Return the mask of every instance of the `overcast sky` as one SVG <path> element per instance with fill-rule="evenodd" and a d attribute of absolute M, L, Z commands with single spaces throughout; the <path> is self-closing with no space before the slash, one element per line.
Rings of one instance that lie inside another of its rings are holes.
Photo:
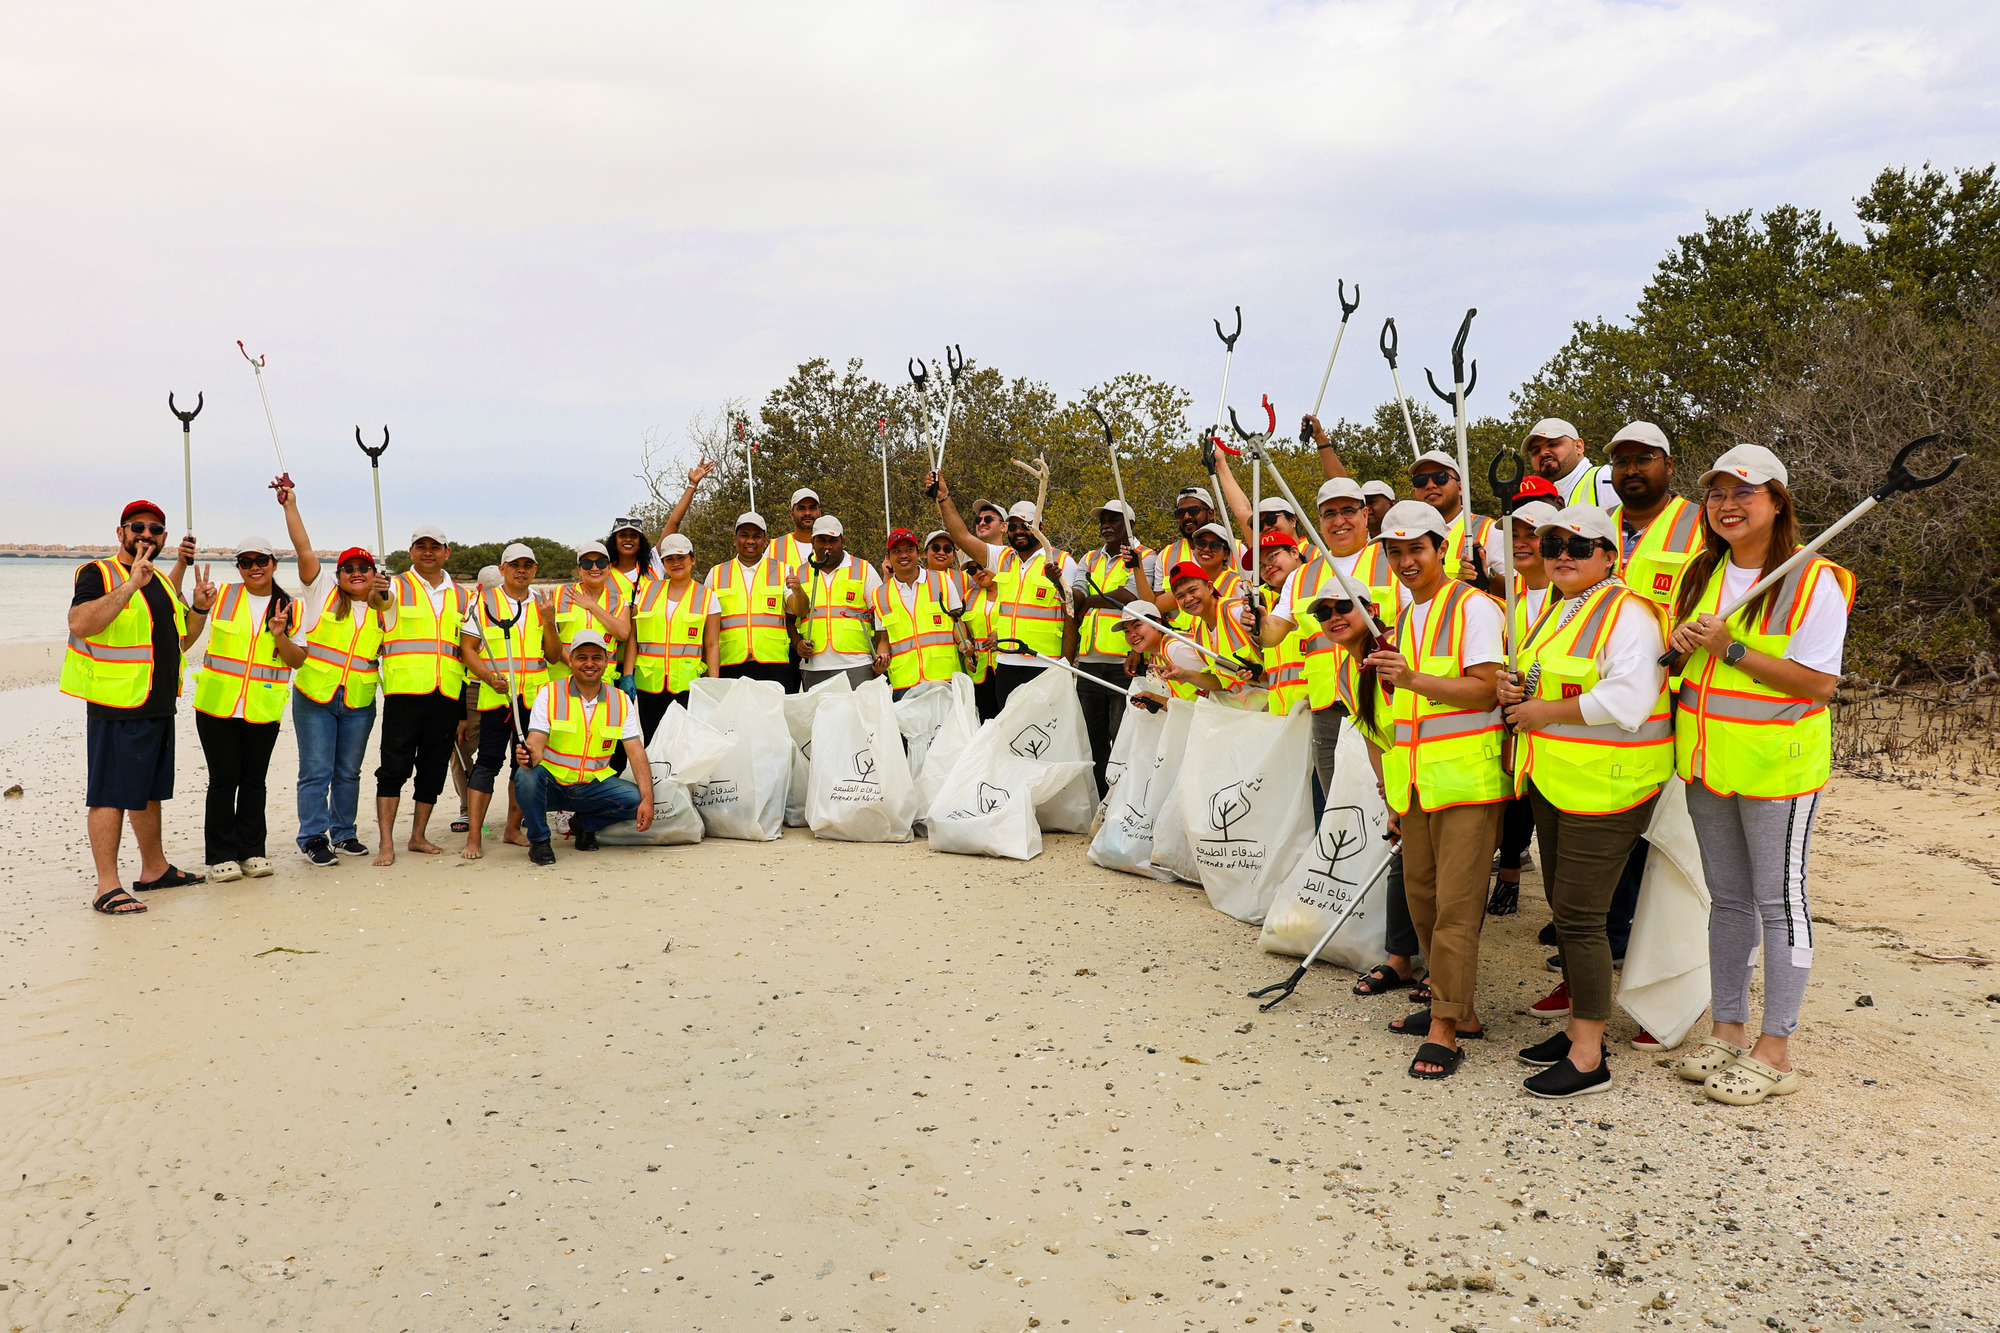
<path fill-rule="evenodd" d="M 194 434 L 197 532 L 206 543 L 283 532 L 263 484 L 275 468 L 254 381 L 234 342 L 268 355 L 267 385 L 317 545 L 374 544 L 368 477 L 352 428 L 394 432 L 383 475 L 391 546 L 425 520 L 463 539 L 596 537 L 632 498 L 641 432 L 682 433 L 691 414 L 734 396 L 757 400 L 804 358 L 860 356 L 883 379 L 944 344 L 1067 393 L 1128 369 L 1176 380 L 1210 413 L 1221 368 L 1211 317 L 1245 308 L 1231 397 L 1246 412 L 1267 391 L 1287 416 L 1309 406 L 1338 320 L 1336 278 L 1364 290 L 1327 409 L 1359 416 L 1390 395 L 1375 330 L 1396 315 L 1409 377 L 1446 364 L 1451 332 L 1473 304 L 1478 409 L 1497 412 L 1580 318 L 1625 316 L 1654 262 L 1704 214 L 1796 202 L 1855 232 L 1850 202 L 1884 164 L 1978 165 L 1996 158 L 2000 7 L 1987 3 L 1219 3 L 626 4 L 32 5 L 9 0 L 0 58 L 0 230 L 6 289 L 0 359 L 7 483 L 0 495 L 0 541 L 84 541 L 106 536 L 126 498 L 155 497 L 183 524 L 180 442 L 164 396 L 208 395 Z"/>

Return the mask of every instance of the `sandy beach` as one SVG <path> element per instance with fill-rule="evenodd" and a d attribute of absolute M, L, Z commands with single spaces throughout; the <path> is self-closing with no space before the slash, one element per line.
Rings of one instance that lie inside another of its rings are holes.
<path fill-rule="evenodd" d="M 1531 872 L 1518 916 L 1488 921 L 1481 998 L 1490 1033 L 1448 1084 L 1406 1078 L 1413 1045 L 1383 1030 L 1408 1000 L 1353 998 L 1350 974 L 1322 967 L 1268 1016 L 1244 995 L 1291 970 L 1193 890 L 1103 872 L 1067 834 L 1028 864 L 812 839 L 573 853 L 538 871 L 518 848 L 313 871 L 292 852 L 290 723 L 272 764 L 273 879 L 161 892 L 136 920 L 92 915 L 82 814 L 83 707 L 48 690 L 61 650 L 23 644 L 0 650 L 0 784 L 24 789 L 0 804 L 0 1111 L 10 1129 L 0 1160 L 0 1329 L 721 1330 L 797 1323 L 837 1331 L 1510 1329 L 1520 1327 L 1992 1328 L 2000 1319 L 2000 1173 L 1993 1142 L 2000 969 L 1941 959 L 2000 951 L 2000 793 L 1989 787 L 1835 777 L 1814 852 L 1817 969 L 1795 1050 L 1804 1091 L 1743 1111 L 1707 1102 L 1613 1024 L 1615 1091 L 1568 1104 L 1526 1098 L 1513 1051 L 1552 1030 L 1523 1011 L 1553 983 L 1534 936 L 1549 916 Z M 182 867 L 201 862 L 201 752 L 184 707 L 166 848 Z"/>

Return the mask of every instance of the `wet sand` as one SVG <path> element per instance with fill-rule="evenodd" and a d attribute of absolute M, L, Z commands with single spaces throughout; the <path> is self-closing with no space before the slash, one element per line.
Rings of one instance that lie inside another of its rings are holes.
<path fill-rule="evenodd" d="M 1067 835 L 1026 865 L 811 839 L 573 853 L 538 871 L 518 848 L 313 871 L 291 850 L 289 726 L 272 765 L 273 879 L 159 892 L 137 920 L 86 911 L 81 705 L 59 699 L 0 747 L 0 783 L 25 789 L 0 805 L 0 1111 L 10 1128 L 0 1160 L 0 1326 L 9 1329 L 570 1329 L 1083 1330 L 1583 1327 L 1987 1328 L 2000 1318 L 1993 1098 L 2000 970 L 1920 958 L 1994 952 L 2000 928 L 2000 816 L 1992 789 L 1923 790 L 1838 778 L 1814 850 L 1819 966 L 1795 1048 L 1805 1090 L 1752 1109 L 1723 1108 L 1621 1044 L 1611 1094 L 1551 1105 L 1521 1095 L 1513 1051 L 1552 1030 L 1521 1012 L 1553 982 L 1533 937 L 1548 917 L 1530 873 L 1520 915 L 1489 921 L 1482 992 L 1491 1033 L 1448 1084 L 1404 1075 L 1415 1045 L 1382 1029 L 1408 1000 L 1350 996 L 1351 975 L 1321 968 L 1269 1016 L 1244 995 L 1290 971 L 1195 891 L 1102 872 Z M 200 749 L 182 713 L 180 798 L 168 807 L 168 855 L 185 867 L 200 861 Z"/>

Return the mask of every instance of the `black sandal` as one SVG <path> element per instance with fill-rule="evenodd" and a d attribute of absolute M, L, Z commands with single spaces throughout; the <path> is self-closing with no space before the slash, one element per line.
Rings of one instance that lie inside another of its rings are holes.
<path fill-rule="evenodd" d="M 463 834 L 468 832 L 470 826 L 468 820 L 464 818 L 460 818 L 452 821 L 450 828 L 450 832 Z"/>
<path fill-rule="evenodd" d="M 1415 977 L 1400 977 L 1389 964 L 1383 963 L 1376 966 L 1357 980 L 1353 988 L 1354 995 L 1367 997 L 1389 993 L 1414 984 Z"/>
<path fill-rule="evenodd" d="M 1497 875 L 1485 911 L 1488 916 L 1503 916 L 1516 914 L 1519 910 L 1520 886 L 1518 880 L 1511 882 L 1499 879 Z"/>
<path fill-rule="evenodd" d="M 1399 1019 L 1389 1021 L 1388 1029 L 1398 1035 L 1426 1038 L 1432 1021 L 1432 1011 L 1427 1008 L 1412 1012 Z M 1456 1032 L 1459 1040 L 1476 1040 L 1486 1038 L 1484 1027 L 1477 1030 Z"/>
<path fill-rule="evenodd" d="M 1411 996 L 1413 1001 L 1427 1005 L 1434 999 L 1428 976 L 1422 980 L 1416 983 Z"/>
<path fill-rule="evenodd" d="M 96 897 L 92 904 L 93 911 L 109 915 L 133 915 L 148 911 L 147 906 L 134 898 L 122 888 L 115 887 Z"/>
<path fill-rule="evenodd" d="M 1464 1056 L 1464 1051 L 1426 1042 L 1420 1047 L 1409 1068 L 1410 1077 L 1425 1080 L 1440 1080 L 1448 1078 L 1455 1074 Z M 1441 1067 L 1435 1071 L 1421 1071 L 1416 1067 L 1420 1064 L 1431 1064 Z"/>
<path fill-rule="evenodd" d="M 195 885 L 205 882 L 206 876 L 190 874 L 170 864 L 165 872 L 157 880 L 150 882 L 135 881 L 131 886 L 133 890 L 142 892 Z"/>

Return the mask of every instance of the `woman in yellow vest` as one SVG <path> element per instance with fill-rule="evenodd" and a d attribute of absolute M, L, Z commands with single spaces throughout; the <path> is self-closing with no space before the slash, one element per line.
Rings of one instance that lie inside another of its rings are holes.
<path fill-rule="evenodd" d="M 562 648 L 555 636 L 551 596 L 532 590 L 539 564 L 531 547 L 516 541 L 501 552 L 499 586 L 484 590 L 461 625 L 460 656 L 466 673 L 479 682 L 475 706 L 479 718 L 477 754 L 467 780 L 469 830 L 460 858 L 471 860 L 483 857 L 484 820 L 502 764 L 514 764 L 512 747 L 527 725 L 531 703 L 549 678 L 549 664 L 560 657 Z M 511 784 L 503 839 L 510 844 L 526 845 Z"/>
<path fill-rule="evenodd" d="M 603 544 L 592 540 L 578 549 L 575 582 L 557 588 L 551 601 L 558 644 L 567 645 L 581 629 L 592 628 L 604 636 L 610 645 L 614 665 L 626 657 L 622 650 L 631 638 L 630 602 L 621 595 L 618 584 L 610 578 L 611 557 Z M 566 646 L 550 667 L 550 680 L 565 679 L 569 672 Z M 630 698 L 631 686 L 621 682 Z"/>
<path fill-rule="evenodd" d="M 621 604 L 629 606 L 638 599 L 640 582 L 658 573 L 658 562 L 653 542 L 648 536 L 641 520 L 635 516 L 622 516 L 614 519 L 612 530 L 603 543 L 610 555 L 609 581 L 617 590 Z"/>
<path fill-rule="evenodd" d="M 894 698 L 899 698 L 912 687 L 922 682 L 947 681 L 959 670 L 959 656 L 954 627 L 961 605 L 955 579 L 948 572 L 922 567 L 914 532 L 898 528 L 887 534 L 887 575 L 877 593 L 876 615 L 886 635 L 888 647 L 887 675 Z"/>
<path fill-rule="evenodd" d="M 1612 950 L 1605 919 L 1632 849 L 1645 831 L 1672 765 L 1672 725 L 1664 669 L 1658 663 L 1665 642 L 1652 603 L 1619 583 L 1617 529 L 1606 512 L 1592 505 L 1573 505 L 1538 525 L 1541 554 L 1556 592 L 1536 617 L 1517 653 L 1523 679 L 1501 679 L 1497 692 L 1516 735 L 1514 790 L 1532 804 L 1548 901 L 1554 919 L 1571 1010 L 1567 1031 L 1519 1052 L 1521 1061 L 1540 1070 L 1523 1085 L 1537 1097 L 1559 1099 L 1605 1091 L 1611 1086 L 1603 1034 L 1613 1006 Z"/>
<path fill-rule="evenodd" d="M 1162 624 L 1199 644 L 1200 648 L 1169 635 L 1151 661 L 1154 672 L 1169 683 L 1176 697 L 1255 698 L 1245 693 L 1263 660 L 1248 627 L 1252 617 L 1245 602 L 1220 598 L 1204 567 L 1188 560 L 1168 571 L 1175 612 L 1161 618 Z M 1139 571 L 1139 599 L 1158 603 L 1146 582 L 1143 565 Z M 1241 674 L 1214 660 L 1210 653 L 1242 663 L 1246 669 Z"/>
<path fill-rule="evenodd" d="M 1171 624 L 1179 605 L 1173 591 L 1174 570 L 1185 564 L 1197 565 L 1219 599 L 1232 600 L 1242 597 L 1247 581 L 1235 566 L 1231 552 L 1245 550 L 1240 545 L 1232 543 L 1227 532 L 1220 524 L 1210 523 L 1197 530 L 1185 544 L 1193 556 L 1192 560 L 1159 564 L 1163 586 L 1152 596 L 1164 622 Z"/>
<path fill-rule="evenodd" d="M 1302 615 L 1303 622 L 1271 642 L 1273 635 L 1267 631 L 1263 636 L 1264 685 L 1267 691 L 1267 711 L 1280 716 L 1288 715 L 1297 706 L 1310 706 L 1305 671 L 1309 640 L 1319 637 L 1318 621 Z M 1295 536 L 1275 530 L 1262 533 L 1260 574 L 1264 584 L 1257 592 L 1265 614 L 1278 602 L 1289 579 L 1303 564 Z"/>
<path fill-rule="evenodd" d="M 645 579 L 631 617 L 633 670 L 643 742 L 648 745 L 670 703 L 686 705 L 691 684 L 696 678 L 718 676 L 722 609 L 714 593 L 693 577 L 694 556 L 690 539 L 676 533 L 664 538 L 659 549 L 666 576 Z M 614 771 L 622 770 L 621 753 L 614 756 Z"/>
<path fill-rule="evenodd" d="M 206 860 L 210 879 L 221 882 L 273 874 L 266 847 L 266 778 L 295 669 L 304 663 L 307 649 L 293 641 L 300 606 L 274 582 L 275 548 L 266 538 L 250 537 L 237 547 L 236 561 L 240 582 L 220 584 L 211 616 L 206 652 L 194 679 L 195 722 L 209 772 L 205 817 Z"/>
<path fill-rule="evenodd" d="M 1711 899 L 1710 946 L 1713 1033 L 1679 1062 L 1680 1077 L 1703 1082 L 1708 1097 L 1732 1104 L 1753 1104 L 1799 1087 L 1788 1051 L 1812 963 L 1813 927 L 1806 887 L 1806 862 L 1813 819 L 1830 772 L 1830 700 L 1839 681 L 1854 581 L 1851 572 L 1815 556 L 1725 621 L 1718 612 L 1798 549 L 1798 524 L 1785 466 L 1763 446 L 1740 445 L 1724 454 L 1702 478 L 1705 544 L 1679 576 L 1669 646 L 1682 654 L 1675 721 L 1675 760 L 1700 848 Z M 1746 1050 L 1750 974 L 1761 951 L 1765 971 L 1761 1034 Z"/>

